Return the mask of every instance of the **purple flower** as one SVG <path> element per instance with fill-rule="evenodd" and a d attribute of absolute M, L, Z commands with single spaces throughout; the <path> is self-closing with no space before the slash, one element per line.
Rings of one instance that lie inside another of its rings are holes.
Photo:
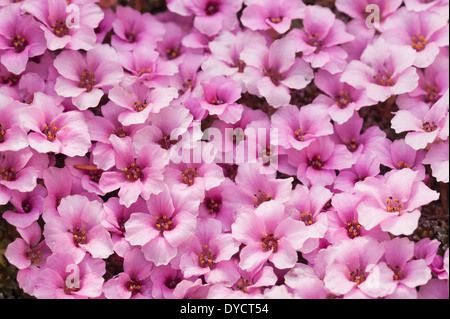
<path fill-rule="evenodd" d="M 54 65 L 60 75 L 56 80 L 55 87 L 56 93 L 62 97 L 71 98 L 73 104 L 81 110 L 97 106 L 104 93 L 103 89 L 109 86 L 113 86 L 119 83 L 123 76 L 123 69 L 117 61 L 117 55 L 114 49 L 105 45 L 99 45 L 87 52 L 85 56 L 77 51 L 63 51 L 54 61 Z"/>
<path fill-rule="evenodd" d="M 53 252 L 69 253 L 77 264 L 83 259 L 87 253 L 96 258 L 108 258 L 113 252 L 113 244 L 110 235 L 101 223 L 104 216 L 103 208 L 101 203 L 97 201 L 91 201 L 86 197 L 79 195 L 71 195 L 62 199 L 58 209 L 59 216 L 56 216 L 46 222 L 44 229 L 44 234 L 47 244 Z"/>
<path fill-rule="evenodd" d="M 9 5 L 0 9 L 0 54 L 1 52 L 0 62 L 5 66 L 7 70 L 15 74 L 20 74 L 25 70 L 28 59 L 43 54 L 47 48 L 42 30 L 39 29 L 39 23 L 33 19 L 31 15 L 21 15 L 20 7 L 16 5 Z"/>
<path fill-rule="evenodd" d="M 150 276 L 153 264 L 145 259 L 143 254 L 139 248 L 136 248 L 125 254 L 123 264 L 123 271 L 106 282 L 103 286 L 103 291 L 107 299 L 147 299 L 151 296 L 152 284 L 150 280 Z"/>
<path fill-rule="evenodd" d="M 281 34 L 285 33 L 290 29 L 292 20 L 303 18 L 304 16 L 305 5 L 302 1 L 288 0 L 284 0 L 276 2 L 268 0 L 258 1 L 250 1 L 246 1 L 247 6 L 244 10 L 241 18 L 242 24 L 252 30 L 267 30 L 272 29 Z"/>
<path fill-rule="evenodd" d="M 52 51 L 65 48 L 73 50 L 90 50 L 94 48 L 96 41 L 96 36 L 94 29 L 104 17 L 104 13 L 97 4 L 93 3 L 76 4 L 76 9 L 69 7 L 71 5 L 64 0 L 28 0 L 21 5 L 21 10 L 25 11 L 41 22 L 40 28 L 44 31 L 44 35 L 47 42 L 47 47 Z M 78 15 L 77 18 L 72 19 L 73 14 Z"/>
<path fill-rule="evenodd" d="M 421 214 L 419 208 L 439 198 L 439 194 L 435 191 L 427 187 L 424 183 L 417 180 L 418 172 L 407 168 L 399 170 L 395 170 L 388 173 L 383 178 L 369 177 L 355 186 L 354 190 L 364 196 L 357 208 L 359 221 L 368 231 L 379 224 L 382 230 L 389 232 L 395 235 L 411 235 L 417 226 L 418 220 Z"/>

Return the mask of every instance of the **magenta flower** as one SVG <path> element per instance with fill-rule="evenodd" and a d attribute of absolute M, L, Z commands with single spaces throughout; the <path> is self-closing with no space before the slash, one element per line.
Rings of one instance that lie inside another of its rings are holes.
<path fill-rule="evenodd" d="M 416 287 L 425 285 L 431 278 L 431 272 L 427 264 L 424 259 L 414 259 L 414 243 L 406 238 L 400 238 L 398 237 L 384 243 L 385 251 L 384 260 L 393 273 L 393 280 L 397 286 L 394 292 L 387 297 L 390 298 L 408 298 L 417 299 L 417 292 Z"/>
<path fill-rule="evenodd" d="M 115 165 L 116 169 L 102 173 L 99 183 L 99 189 L 106 193 L 119 189 L 120 204 L 125 205 L 127 207 L 136 202 L 139 196 L 147 200 L 151 194 L 156 194 L 160 192 L 164 189 L 163 180 L 163 171 L 168 162 L 168 158 L 165 152 L 159 147 L 150 144 L 138 153 L 135 152 L 133 145 L 129 143 L 129 139 L 121 139 L 116 136 L 111 136 L 111 143 L 114 149 Z"/>
<path fill-rule="evenodd" d="M 81 110 L 97 106 L 104 93 L 103 89 L 109 86 L 113 86 L 119 83 L 123 76 L 123 69 L 117 61 L 117 55 L 114 49 L 105 45 L 99 45 L 87 52 L 85 56 L 77 51 L 64 51 L 55 58 L 54 65 L 60 75 L 56 80 L 55 87 L 56 93 L 62 97 L 71 98 L 73 104 Z"/>
<path fill-rule="evenodd" d="M 0 10 L 0 62 L 5 66 L 7 70 L 15 74 L 21 74 L 25 69 L 29 58 L 35 57 L 44 53 L 47 47 L 45 41 L 43 32 L 39 28 L 39 23 L 33 19 L 31 15 L 21 15 L 20 7 L 16 5 L 8 5 Z"/>
<path fill-rule="evenodd" d="M 124 80 L 121 84 L 116 86 L 110 90 L 108 95 L 109 99 L 119 106 L 123 108 L 123 112 L 119 114 L 118 120 L 124 125 L 141 124 L 145 122 L 148 118 L 150 113 L 158 113 L 171 102 L 174 98 L 178 97 L 177 90 L 174 88 L 150 88 L 136 79 L 130 81 Z"/>
<path fill-rule="evenodd" d="M 105 272 L 105 261 L 94 258 L 87 254 L 84 257 L 80 262 L 77 262 L 70 253 L 56 253 L 49 257 L 45 266 L 41 271 L 39 275 L 36 279 L 36 285 L 34 294 L 37 298 L 46 299 L 83 299 L 100 297 L 104 281 L 103 276 Z"/>
<path fill-rule="evenodd" d="M 241 87 L 238 83 L 221 76 L 212 78 L 208 81 L 202 82 L 203 94 L 203 98 L 200 102 L 202 107 L 211 115 L 217 115 L 219 119 L 220 119 L 227 123 L 236 123 L 240 118 L 244 109 L 242 105 L 235 102 L 241 97 Z"/>
<path fill-rule="evenodd" d="M 243 59 L 247 66 L 244 71 L 245 73 L 244 81 L 249 93 L 258 95 L 264 97 L 270 105 L 276 108 L 289 104 L 291 98 L 289 89 L 293 89 L 300 90 L 307 86 L 313 78 L 313 72 L 309 65 L 302 59 L 296 57 L 296 40 L 289 37 L 274 41 L 267 49 L 256 52 L 249 51 L 242 55 Z"/>
<path fill-rule="evenodd" d="M 174 290 L 177 286 L 184 278 L 181 270 L 173 268 L 171 265 L 163 265 L 161 266 L 153 267 L 150 277 L 153 283 L 152 288 L 152 294 L 153 298 L 158 299 L 173 299 L 173 294 Z"/>
<path fill-rule="evenodd" d="M 90 50 L 94 48 L 96 41 L 96 35 L 94 30 L 103 18 L 104 14 L 100 7 L 94 3 L 80 3 L 76 4 L 76 9 L 70 6 L 71 4 L 64 0 L 28 0 L 20 6 L 22 10 L 28 13 L 41 22 L 40 28 L 44 31 L 44 35 L 47 42 L 47 47 L 52 51 L 65 48 L 73 50 Z M 73 14 L 78 15 L 75 19 Z"/>
<path fill-rule="evenodd" d="M 449 183 L 449 141 L 447 138 L 447 141 L 442 143 L 437 144 L 433 144 L 427 153 L 422 163 L 424 164 L 428 164 L 431 166 L 432 174 L 438 182 Z"/>
<path fill-rule="evenodd" d="M 46 264 L 47 259 L 52 253 L 45 243 L 45 240 L 41 241 L 41 229 L 37 222 L 33 222 L 28 227 L 18 227 L 17 230 L 21 236 L 8 245 L 5 256 L 10 263 L 19 269 L 17 275 L 17 279 L 20 288 L 30 295 L 34 295 L 35 284 L 41 268 Z"/>
<path fill-rule="evenodd" d="M 179 267 L 186 278 L 204 275 L 205 281 L 209 284 L 216 284 L 233 285 L 239 278 L 239 274 L 235 262 L 231 257 L 239 251 L 239 242 L 233 238 L 230 234 L 226 234 L 222 233 L 222 226 L 219 220 L 211 219 L 206 219 L 198 222 L 195 236 L 187 244 L 187 251 L 181 255 Z"/>
<path fill-rule="evenodd" d="M 401 8 L 387 19 L 383 26 L 384 30 L 382 36 L 386 41 L 392 44 L 410 46 L 416 51 L 413 65 L 419 68 L 425 68 L 432 64 L 437 56 L 440 52 L 440 47 L 444 47 L 449 45 L 448 37 L 449 33 L 447 19 L 438 13 L 430 12 L 424 12 L 418 13 L 409 11 L 405 8 Z"/>
<path fill-rule="evenodd" d="M 253 211 L 259 207 L 268 204 L 273 201 L 280 203 L 286 203 L 291 197 L 292 184 L 293 178 L 280 179 L 276 179 L 274 174 L 261 174 L 259 165 L 246 163 L 238 166 L 238 173 L 234 179 L 237 185 L 229 184 L 222 194 L 223 201 L 236 212 L 239 211 Z"/>
<path fill-rule="evenodd" d="M 86 197 L 79 195 L 71 195 L 62 199 L 60 204 L 57 209 L 59 214 L 46 222 L 44 229 L 44 234 L 47 244 L 53 252 L 68 253 L 71 255 L 75 262 L 80 262 L 88 252 L 93 258 L 108 258 L 113 252 L 113 244 L 110 235 L 102 224 L 104 213 L 101 203 L 97 201 L 91 201 Z"/>
<path fill-rule="evenodd" d="M 406 110 L 399 110 L 391 121 L 392 128 L 398 133 L 407 132 L 405 139 L 406 144 L 417 150 L 426 148 L 428 144 L 441 140 L 446 140 L 449 134 L 449 94 L 447 89 L 446 94 L 441 98 L 430 108 L 424 103 L 419 103 L 413 108 Z"/>
<path fill-rule="evenodd" d="M 339 144 L 335 144 L 329 136 L 317 138 L 316 141 L 300 151 L 294 150 L 292 149 L 288 151 L 288 159 L 289 163 L 297 168 L 297 178 L 305 185 L 320 185 L 324 186 L 332 184 L 336 178 L 336 174 L 335 170 L 340 170 L 349 168 L 353 165 L 354 161 L 352 154 L 345 145 Z"/>
<path fill-rule="evenodd" d="M 288 149 L 293 148 L 297 150 L 301 150 L 313 143 L 319 137 L 333 134 L 333 127 L 330 121 L 330 119 L 323 105 L 319 104 L 312 104 L 303 106 L 299 110 L 297 106 L 292 105 L 288 105 L 280 107 L 275 114 L 271 116 L 272 127 L 278 129 L 278 144 L 287 150 Z"/>
<path fill-rule="evenodd" d="M 221 223 L 223 232 L 231 231 L 231 226 L 235 219 L 235 212 L 224 199 L 222 195 L 226 188 L 230 186 L 231 181 L 226 180 L 220 185 L 209 190 L 205 191 L 205 199 L 200 203 L 198 211 L 199 211 L 198 217 L 203 219 L 212 218 L 219 220 Z"/>
<path fill-rule="evenodd" d="M 346 51 L 338 46 L 338 45 L 352 41 L 356 38 L 346 31 L 345 23 L 335 17 L 332 11 L 328 8 L 320 6 L 306 6 L 303 20 L 304 30 L 295 29 L 289 33 L 288 37 L 296 40 L 297 47 L 295 51 L 302 52 L 302 59 L 310 64 L 314 68 L 321 68 L 333 74 L 344 71 L 346 63 L 347 55 Z"/>
<path fill-rule="evenodd" d="M 153 264 L 146 260 L 143 254 L 139 248 L 136 248 L 125 254 L 123 264 L 123 271 L 106 282 L 103 286 L 103 291 L 106 298 L 111 299 L 147 299 L 151 296 L 152 284 L 150 280 L 150 276 Z"/>
<path fill-rule="evenodd" d="M 339 81 L 341 74 L 331 74 L 324 70 L 320 69 L 315 75 L 314 82 L 317 87 L 326 94 L 321 94 L 314 100 L 313 104 L 325 104 L 328 108 L 328 113 L 333 121 L 334 121 L 338 124 L 342 124 L 352 117 L 356 110 L 358 111 L 363 107 L 375 104 L 375 101 L 369 99 L 363 90 L 357 90 L 348 84 Z"/>
<path fill-rule="evenodd" d="M 166 186 L 159 194 L 150 196 L 147 202 L 148 208 L 148 213 L 144 212 L 133 212 L 125 225 L 125 239 L 133 246 L 140 245 L 146 259 L 152 262 L 157 266 L 166 265 L 179 254 L 179 247 L 194 235 L 196 227 L 196 210 L 198 206 L 198 201 L 187 196 L 173 195 Z"/>
<path fill-rule="evenodd" d="M 224 30 L 233 30 L 238 24 L 236 13 L 241 9 L 243 0 L 183 0 L 183 4 L 188 11 L 194 15 L 194 27 L 207 36 L 212 36 L 217 34 Z"/>
<path fill-rule="evenodd" d="M 392 171 L 384 175 L 384 179 L 373 177 L 366 178 L 364 182 L 359 183 L 355 186 L 354 190 L 364 196 L 357 208 L 359 221 L 368 231 L 379 224 L 383 231 L 389 232 L 394 235 L 411 235 L 416 228 L 420 214 L 420 207 L 438 199 L 440 195 L 435 191 L 430 189 L 424 183 L 417 180 L 418 172 L 405 167 L 404 169 Z"/>
<path fill-rule="evenodd" d="M 333 245 L 337 245 L 346 240 L 361 237 L 369 237 L 375 239 L 380 242 L 390 239 L 389 235 L 385 232 L 381 230 L 379 226 L 375 227 L 370 230 L 368 230 L 360 224 L 357 211 L 357 207 L 361 200 L 361 196 L 349 193 L 340 193 L 334 195 L 331 201 L 334 210 L 327 214 L 328 220 L 328 228 L 326 236 Z"/>
<path fill-rule="evenodd" d="M 242 14 L 241 20 L 243 25 L 248 28 L 255 31 L 260 30 L 267 30 L 272 29 L 280 34 L 284 34 L 290 29 L 292 20 L 303 18 L 304 16 L 305 5 L 302 1 L 288 0 L 284 0 L 277 2 L 268 0 L 258 1 L 249 1 L 245 1 L 247 5 Z"/>
<path fill-rule="evenodd" d="M 135 10 L 129 6 L 117 6 L 116 11 L 116 18 L 112 24 L 114 32 L 111 38 L 111 44 L 117 51 L 130 51 L 140 44 L 144 44 L 151 47 L 156 47 L 156 42 L 162 39 L 164 32 L 164 28 L 161 23 L 148 13 L 141 14 L 139 11 Z"/>
<path fill-rule="evenodd" d="M 341 81 L 347 83 L 357 89 L 365 89 L 367 97 L 375 101 L 385 102 L 391 96 L 410 92 L 417 87 L 419 78 L 416 69 L 412 66 L 415 59 L 415 50 L 410 47 L 389 45 L 383 38 L 376 38 L 364 51 L 360 60 L 354 60 L 349 63 L 345 69 L 341 77 Z"/>
<path fill-rule="evenodd" d="M 292 268 L 297 261 L 297 250 L 301 248 L 303 241 L 298 238 L 304 238 L 306 232 L 304 223 L 293 219 L 286 214 L 284 205 L 276 201 L 271 201 L 257 208 L 254 212 L 250 211 L 243 211 L 238 214 L 235 222 L 232 226 L 232 236 L 245 246 L 240 252 L 239 268 L 252 272 L 259 269 L 268 261 L 272 262 L 277 269 L 285 269 Z"/>
<path fill-rule="evenodd" d="M 25 111 L 20 114 L 20 118 L 23 125 L 26 129 L 31 131 L 28 135 L 28 141 L 31 148 L 41 153 L 47 153 L 52 152 L 56 154 L 60 153 L 69 156 L 84 156 L 87 152 L 91 145 L 88 129 L 84 116 L 78 111 L 72 111 L 64 112 L 61 108 L 57 106 L 54 100 L 50 98 L 45 98 L 45 103 L 40 103 Z"/>
<path fill-rule="evenodd" d="M 327 248 L 326 253 L 325 275 L 323 280 L 327 289 L 333 294 L 347 298 L 375 298 L 384 297 L 390 294 L 395 290 L 396 286 L 392 279 L 393 275 L 391 271 L 382 259 L 385 250 L 382 244 L 368 237 L 359 237 L 352 240 L 347 240 L 338 245 Z"/>
<path fill-rule="evenodd" d="M 46 188 L 39 184 L 30 192 L 11 191 L 12 196 L 10 200 L 11 204 L 14 206 L 15 210 L 7 210 L 3 213 L 2 217 L 10 224 L 18 228 L 24 228 L 30 226 L 33 222 L 37 221 L 42 213 L 44 200 L 47 195 L 47 191 Z"/>

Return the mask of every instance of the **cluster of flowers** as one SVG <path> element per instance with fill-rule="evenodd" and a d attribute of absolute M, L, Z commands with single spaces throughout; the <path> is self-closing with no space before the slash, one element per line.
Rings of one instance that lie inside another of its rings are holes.
<path fill-rule="evenodd" d="M 0 16 L 0 204 L 14 206 L 1 216 L 21 234 L 6 250 L 7 260 L 19 269 L 17 279 L 25 293 L 42 298 L 449 298 L 449 251 L 438 255 L 439 240 L 426 238 L 414 243 L 409 237 L 417 229 L 422 207 L 439 199 L 439 193 L 427 186 L 426 164 L 438 182 L 449 183 L 448 0 L 336 0 L 335 5 L 347 22 L 328 8 L 292 0 L 167 0 L 168 11 L 154 15 L 123 6 L 101 7 L 96 0 L 0 0 Z M 217 159 L 247 142 L 246 129 L 265 129 L 267 134 L 256 142 L 256 161 L 246 163 L 193 160 L 190 153 L 177 162 L 171 160 L 171 149 L 195 150 L 222 143 L 223 148 L 214 148 Z M 394 99 L 397 106 L 390 127 L 402 137 L 391 141 L 377 125 L 366 126 L 358 111 Z M 294 105 L 291 96 L 314 84 L 321 92 L 309 105 Z M 242 98 L 246 95 L 268 102 L 269 108 L 249 107 Z M 110 278 L 105 277 L 107 260 L 124 266 Z M 223 140 L 213 140 L 201 133 L 207 127 L 222 132 Z M 369 17 L 366 8 L 375 3 L 380 16 Z"/>

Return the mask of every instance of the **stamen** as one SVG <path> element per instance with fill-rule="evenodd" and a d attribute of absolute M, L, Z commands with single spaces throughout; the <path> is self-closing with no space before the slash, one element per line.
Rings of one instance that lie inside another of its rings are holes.
<path fill-rule="evenodd" d="M 386 211 L 389 212 L 399 212 L 403 209 L 403 205 L 399 202 L 399 200 L 394 198 L 391 196 L 390 195 L 388 199 L 386 202 Z"/>
<path fill-rule="evenodd" d="M 69 35 L 70 31 L 65 21 L 56 20 L 54 24 L 51 26 L 53 30 L 53 33 L 58 37 L 63 37 L 67 35 Z"/>
<path fill-rule="evenodd" d="M 309 166 L 317 170 L 321 170 L 323 166 L 323 162 L 321 160 L 321 156 L 319 155 L 317 155 L 312 158 L 312 159 L 308 161 L 308 166 Z"/>
<path fill-rule="evenodd" d="M 59 130 L 59 128 L 57 128 L 53 122 L 48 125 L 46 125 L 42 131 L 47 137 L 47 139 L 51 142 L 53 142 L 56 138 L 56 136 Z"/>
<path fill-rule="evenodd" d="M 196 177 L 199 177 L 199 175 L 197 172 L 197 168 L 191 168 L 184 170 L 182 173 L 182 179 L 183 183 L 189 186 L 192 186 Z"/>
<path fill-rule="evenodd" d="M 278 239 L 272 234 L 265 234 L 261 239 L 262 243 L 262 247 L 264 251 L 268 251 L 273 250 L 274 253 L 277 252 L 278 248 Z"/>
<path fill-rule="evenodd" d="M 425 132 L 431 132 L 435 131 L 438 127 L 433 120 L 431 123 L 427 121 L 428 122 L 424 122 L 422 127 Z"/>
<path fill-rule="evenodd" d="M 418 52 L 420 52 L 424 50 L 426 46 L 427 42 L 424 36 L 422 35 L 418 35 L 417 33 L 410 39 L 412 40 L 411 47 L 417 51 Z"/>
<path fill-rule="evenodd" d="M 165 216 L 159 217 L 160 216 L 155 216 L 156 221 L 155 226 L 160 232 L 169 231 L 175 228 L 171 218 L 164 215 Z"/>
<path fill-rule="evenodd" d="M 215 268 L 216 264 L 215 259 L 216 261 L 216 255 L 212 253 L 208 246 L 209 245 L 203 245 L 202 250 L 198 257 L 200 267 L 204 268 L 209 267 L 211 270 Z"/>
<path fill-rule="evenodd" d="M 204 201 L 204 203 L 210 214 L 214 214 L 218 213 L 220 209 L 220 204 L 221 206 L 222 202 L 220 199 L 216 199 L 206 198 Z"/>
<path fill-rule="evenodd" d="M 16 179 L 16 172 L 14 168 L 7 168 L 9 169 L 2 168 L 4 169 L 0 169 L 0 176 L 2 180 L 9 181 L 15 181 Z"/>
<path fill-rule="evenodd" d="M 144 178 L 144 174 L 142 172 L 141 168 L 134 163 L 132 163 L 132 164 L 123 170 L 123 172 L 125 175 L 126 179 L 133 182 L 138 180 L 142 180 Z"/>
<path fill-rule="evenodd" d="M 25 38 L 19 35 L 14 35 L 16 36 L 11 36 L 11 40 L 10 43 L 11 47 L 13 47 L 16 53 L 19 53 L 23 51 L 27 45 Z"/>
<path fill-rule="evenodd" d="M 258 190 L 256 194 L 252 194 L 254 195 L 254 205 L 252 205 L 256 208 L 258 207 L 263 203 L 272 200 L 272 197 L 264 192 L 260 190 Z"/>
<path fill-rule="evenodd" d="M 345 228 L 346 228 L 348 237 L 352 239 L 356 237 L 360 236 L 361 232 L 360 230 L 361 226 L 356 220 L 351 221 L 353 222 L 348 222 Z"/>
<path fill-rule="evenodd" d="M 97 83 L 96 80 L 94 73 L 85 69 L 84 70 L 82 74 L 81 73 L 80 81 L 78 85 L 81 88 L 85 88 L 86 90 L 86 92 L 90 92 L 96 84 Z"/>

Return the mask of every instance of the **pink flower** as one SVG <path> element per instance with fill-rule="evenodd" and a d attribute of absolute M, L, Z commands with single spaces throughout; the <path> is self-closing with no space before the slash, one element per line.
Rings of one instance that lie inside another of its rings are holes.
<path fill-rule="evenodd" d="M 44 35 L 47 42 L 47 47 L 52 51 L 64 48 L 75 50 L 90 50 L 94 48 L 96 41 L 96 36 L 94 30 L 105 15 L 97 4 L 93 3 L 76 4 L 77 11 L 64 0 L 27 0 L 21 7 L 22 10 L 28 13 L 41 22 L 40 28 L 44 31 Z M 72 20 L 74 12 L 78 12 L 79 17 Z"/>
<path fill-rule="evenodd" d="M 79 195 L 71 195 L 62 199 L 58 209 L 59 216 L 56 216 L 46 222 L 44 229 L 44 234 L 47 244 L 53 252 L 68 253 L 71 255 L 75 262 L 79 262 L 84 258 L 87 253 L 96 258 L 106 258 L 113 253 L 113 244 L 110 235 L 102 224 L 104 213 L 101 203 L 97 201 L 91 201 L 86 197 Z"/>
<path fill-rule="evenodd" d="M 1 120 L 0 125 L 0 151 L 17 151 L 26 148 L 28 145 L 27 133 L 21 124 L 20 117 L 24 111 L 21 109 L 22 105 L 15 101 L 10 104 L 8 98 L 3 98 L 0 94 L 0 103 L 2 104 L 0 107 L 0 116 Z"/>
<path fill-rule="evenodd" d="M 231 259 L 233 255 L 237 253 L 239 249 L 239 242 L 233 238 L 230 234 L 226 234 L 222 233 L 222 226 L 219 220 L 211 219 L 207 219 L 198 222 L 195 235 L 190 242 L 187 243 L 187 251 L 181 255 L 180 264 L 180 268 L 186 278 L 204 275 L 205 281 L 210 284 L 219 284 L 232 285 L 238 280 L 239 276 L 234 260 Z"/>
<path fill-rule="evenodd" d="M 326 136 L 317 139 L 316 141 L 300 151 L 294 150 L 292 149 L 288 151 L 288 159 L 289 163 L 297 168 L 297 178 L 305 185 L 320 185 L 324 186 L 332 184 L 336 178 L 336 174 L 335 170 L 340 170 L 351 167 L 353 165 L 354 161 L 352 154 L 345 145 L 339 144 L 335 144 L 330 137 Z"/>
<path fill-rule="evenodd" d="M 137 153 L 128 139 L 121 139 L 116 136 L 111 136 L 111 143 L 114 149 L 115 165 L 116 169 L 102 173 L 99 183 L 99 189 L 106 193 L 119 189 L 120 204 L 124 205 L 128 207 L 136 201 L 140 195 L 147 200 L 151 194 L 156 194 L 160 192 L 164 189 L 163 180 L 163 171 L 168 161 L 166 154 L 161 148 L 153 145 L 149 145 Z"/>
<path fill-rule="evenodd" d="M 41 268 L 46 264 L 47 259 L 52 253 L 45 243 L 45 240 L 41 241 L 41 229 L 37 222 L 33 222 L 29 226 L 16 228 L 22 238 L 18 238 L 8 245 L 5 256 L 10 263 L 19 269 L 17 275 L 17 279 L 20 288 L 21 288 L 27 293 L 32 295 L 34 294 L 35 284 Z"/>
<path fill-rule="evenodd" d="M 240 118 L 244 109 L 242 105 L 235 102 L 241 97 L 241 87 L 238 83 L 223 76 L 218 77 L 215 77 L 207 81 L 202 82 L 203 94 L 203 99 L 200 100 L 201 106 L 211 115 L 217 115 L 222 120 L 227 123 L 236 123 Z"/>
<path fill-rule="evenodd" d="M 235 212 L 230 206 L 224 199 L 222 194 L 226 188 L 230 186 L 231 181 L 226 181 L 220 185 L 209 190 L 205 191 L 205 199 L 200 203 L 199 208 L 199 212 L 198 217 L 203 219 L 212 218 L 216 219 L 220 221 L 222 225 L 222 230 L 225 232 L 231 230 L 231 226 L 235 219 Z"/>
<path fill-rule="evenodd" d="M 43 54 L 47 48 L 42 30 L 39 29 L 39 23 L 29 15 L 21 15 L 21 10 L 19 6 L 15 5 L 9 5 L 0 9 L 0 54 L 1 52 L 0 62 L 5 66 L 7 70 L 15 74 L 20 74 L 25 70 L 28 59 Z"/>
<path fill-rule="evenodd" d="M 375 101 L 385 102 L 391 96 L 410 92 L 417 87 L 419 78 L 413 65 L 415 58 L 415 50 L 410 47 L 389 45 L 383 38 L 376 38 L 364 51 L 360 60 L 352 60 L 346 67 L 341 77 L 341 81 L 347 83 L 357 89 L 365 89 L 367 97 Z"/>
<path fill-rule="evenodd" d="M 111 38 L 111 44 L 117 51 L 130 51 L 140 44 L 144 44 L 151 47 L 156 47 L 157 41 L 161 40 L 164 34 L 164 28 L 162 24 L 151 15 L 148 12 L 143 14 L 129 6 L 117 6 L 116 11 L 116 18 L 112 24 L 114 32 Z"/>
<path fill-rule="evenodd" d="M 386 41 L 392 44 L 410 46 L 416 51 L 413 65 L 419 68 L 425 68 L 432 64 L 437 56 L 440 52 L 440 47 L 449 46 L 448 36 L 449 34 L 447 19 L 439 14 L 432 12 L 424 12 L 418 13 L 410 11 L 405 8 L 401 8 L 387 19 L 383 26 L 384 30 L 382 36 Z"/>
<path fill-rule="evenodd" d="M 393 280 L 397 286 L 395 290 L 388 298 L 405 298 L 407 297 L 417 299 L 417 294 L 416 287 L 425 285 L 431 278 L 431 272 L 424 259 L 413 259 L 414 255 L 414 243 L 406 238 L 400 238 L 398 237 L 384 243 L 385 251 L 384 260 L 393 273 Z"/>
<path fill-rule="evenodd" d="M 424 103 L 419 103 L 413 108 L 406 110 L 399 110 L 391 121 L 392 128 L 398 133 L 407 132 L 405 139 L 406 144 L 417 150 L 426 148 L 428 144 L 441 140 L 446 140 L 449 134 L 449 94 L 447 89 L 446 94 L 442 97 L 430 108 Z"/>
<path fill-rule="evenodd" d="M 272 29 L 281 34 L 285 33 L 290 29 L 292 20 L 303 18 L 305 5 L 302 1 L 288 0 L 283 0 L 278 2 L 274 2 L 269 0 L 257 1 L 250 1 L 246 1 L 247 6 L 244 10 L 241 18 L 242 24 L 252 30 L 267 30 Z"/>
<path fill-rule="evenodd" d="M 179 247 L 194 235 L 196 226 L 196 218 L 195 211 L 198 206 L 198 201 L 192 199 L 186 196 L 172 195 L 166 186 L 164 190 L 157 195 L 151 195 L 147 201 L 148 209 L 148 213 L 144 212 L 133 212 L 125 225 L 125 239 L 133 246 L 140 245 L 146 259 L 152 262 L 157 266 L 166 265 L 179 253 Z"/>
<path fill-rule="evenodd" d="M 312 267 L 301 263 L 297 263 L 285 276 L 285 284 L 292 290 L 295 297 L 303 299 L 326 299 L 329 293 L 325 286 L 323 282 L 318 276 L 315 271 Z"/>
<path fill-rule="evenodd" d="M 347 240 L 338 245 L 326 248 L 325 271 L 325 275 L 323 280 L 327 289 L 333 294 L 347 298 L 375 298 L 384 297 L 390 294 L 395 290 L 396 286 L 392 279 L 393 275 L 391 271 L 382 259 L 385 250 L 382 244 L 368 237 L 359 237 L 352 240 Z"/>
<path fill-rule="evenodd" d="M 224 30 L 233 30 L 238 24 L 236 14 L 242 7 L 243 0 L 183 0 L 183 4 L 188 11 L 194 15 L 194 26 L 202 33 L 208 36 L 212 36 L 217 34 Z"/>
<path fill-rule="evenodd" d="M 249 51 L 243 56 L 243 60 L 246 64 L 244 81 L 249 93 L 258 95 L 264 97 L 270 105 L 276 108 L 284 105 L 289 104 L 291 98 L 289 89 L 302 89 L 313 80 L 313 72 L 309 65 L 303 60 L 296 57 L 296 40 L 288 37 L 274 41 L 267 49 L 256 52 Z"/>
<path fill-rule="evenodd" d="M 153 298 L 158 299 L 173 299 L 173 293 L 178 284 L 184 279 L 184 277 L 181 270 L 173 268 L 171 265 L 165 265 L 161 266 L 153 267 L 150 277 L 153 283 L 152 288 L 152 294 Z"/>
<path fill-rule="evenodd" d="M 310 64 L 314 68 L 321 68 L 333 74 L 343 71 L 346 64 L 347 55 L 346 51 L 337 45 L 349 42 L 355 39 L 353 35 L 346 32 L 346 28 L 344 22 L 336 18 L 332 11 L 328 8 L 320 6 L 306 6 L 303 20 L 304 30 L 295 29 L 288 34 L 291 39 L 295 39 L 297 45 L 296 52 L 302 52 L 302 59 Z"/>
<path fill-rule="evenodd" d="M 243 211 L 238 214 L 235 222 L 232 226 L 232 236 L 246 246 L 240 251 L 240 255 L 239 267 L 248 271 L 254 271 L 260 269 L 268 260 L 272 262 L 277 269 L 285 269 L 292 268 L 297 261 L 297 250 L 301 248 L 303 241 L 298 238 L 305 239 L 306 227 L 304 223 L 293 219 L 287 215 L 284 205 L 276 201 L 271 201 L 261 206 L 254 211 Z"/>
<path fill-rule="evenodd" d="M 332 120 L 338 124 L 342 124 L 352 117 L 355 111 L 359 111 L 362 107 L 369 106 L 375 104 L 375 101 L 369 99 L 363 90 L 357 90 L 348 84 L 339 81 L 341 74 L 332 74 L 320 68 L 319 71 L 315 73 L 314 84 L 325 94 L 321 94 L 314 100 L 313 104 L 325 104 L 328 108 L 328 112 Z"/>
<path fill-rule="evenodd" d="M 369 177 L 355 186 L 354 190 L 364 196 L 357 208 L 359 221 L 368 231 L 379 224 L 382 230 L 392 233 L 394 235 L 411 235 L 417 226 L 418 220 L 421 214 L 419 208 L 439 198 L 439 194 L 435 191 L 427 187 L 424 183 L 417 180 L 418 172 L 407 168 L 402 168 L 404 169 L 391 171 L 385 175 L 383 179 L 375 177 Z"/>
<path fill-rule="evenodd" d="M 139 248 L 136 248 L 125 254 L 123 264 L 123 271 L 106 282 L 103 286 L 103 291 L 107 299 L 147 299 L 151 296 L 152 284 L 150 280 L 150 276 L 153 264 L 145 259 L 143 254 Z"/>
<path fill-rule="evenodd" d="M 416 12 L 430 11 L 442 14 L 448 18 L 448 14 L 446 13 L 445 9 L 448 8 L 449 2 L 448 0 L 438 0 L 429 2 L 418 0 L 404 0 L 405 5 L 408 10 Z"/>
<path fill-rule="evenodd" d="M 436 144 L 432 144 L 424 159 L 422 163 L 430 165 L 432 170 L 432 174 L 438 182 L 449 183 L 449 140 L 448 141 Z"/>
<path fill-rule="evenodd" d="M 105 261 L 94 258 L 87 254 L 84 257 L 81 261 L 77 262 L 70 253 L 56 253 L 49 257 L 45 266 L 41 271 L 39 275 L 36 279 L 36 286 L 34 294 L 37 298 L 46 299 L 83 299 L 100 297 L 104 281 L 102 277 L 105 272 Z"/>
<path fill-rule="evenodd" d="M 103 89 L 109 86 L 113 86 L 119 83 L 123 76 L 123 69 L 117 61 L 117 55 L 114 49 L 105 45 L 97 45 L 95 48 L 87 52 L 85 56 L 77 51 L 63 51 L 54 61 L 54 65 L 60 75 L 56 80 L 55 87 L 56 93 L 62 97 L 71 98 L 73 104 L 81 110 L 97 106 L 104 93 Z"/>

